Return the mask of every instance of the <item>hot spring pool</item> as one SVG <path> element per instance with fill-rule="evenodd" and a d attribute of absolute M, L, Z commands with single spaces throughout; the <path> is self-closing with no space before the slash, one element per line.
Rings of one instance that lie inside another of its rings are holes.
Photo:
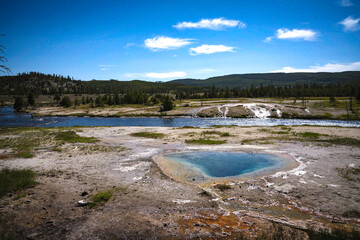
<path fill-rule="evenodd" d="M 186 152 L 166 154 L 161 157 L 157 162 L 164 173 L 175 179 L 198 183 L 202 183 L 211 181 L 215 181 L 238 179 L 247 179 L 273 173 L 280 170 L 292 168 L 295 162 L 277 155 L 261 153 L 229 152 L 207 151 L 200 151 L 198 152 Z"/>

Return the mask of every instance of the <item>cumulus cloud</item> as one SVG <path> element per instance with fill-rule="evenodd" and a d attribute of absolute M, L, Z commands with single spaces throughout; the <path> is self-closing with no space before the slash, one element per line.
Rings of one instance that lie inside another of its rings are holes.
<path fill-rule="evenodd" d="M 154 78 L 160 79 L 173 78 L 185 77 L 187 75 L 185 72 L 179 71 L 172 71 L 174 72 L 169 72 L 157 73 L 153 72 L 145 73 L 130 73 L 124 74 L 125 77 L 130 78 L 137 78 L 141 77 Z"/>
<path fill-rule="evenodd" d="M 352 6 L 354 5 L 351 0 L 341 0 L 340 2 L 341 6 L 347 7 Z"/>
<path fill-rule="evenodd" d="M 175 49 L 188 45 L 192 43 L 191 40 L 193 39 L 184 39 L 167 37 L 161 36 L 157 36 L 157 37 L 146 39 L 144 42 L 146 47 L 154 51 L 165 49 Z"/>
<path fill-rule="evenodd" d="M 360 62 L 352 62 L 354 63 L 342 64 L 335 64 L 329 63 L 322 66 L 310 66 L 309 68 L 303 69 L 298 69 L 290 67 L 285 67 L 280 70 L 270 71 L 276 73 L 281 72 L 285 73 L 304 72 L 334 72 L 353 71 L 359 71 L 360 69 Z"/>
<path fill-rule="evenodd" d="M 307 41 L 312 41 L 316 40 L 318 33 L 312 30 L 306 29 L 296 29 L 290 30 L 286 28 L 280 28 L 282 29 L 278 29 L 275 35 L 275 36 L 268 37 L 263 41 L 265 42 L 269 42 L 273 39 L 275 38 L 280 39 L 301 39 Z"/>
<path fill-rule="evenodd" d="M 344 31 L 356 31 L 360 30 L 360 23 L 359 25 L 360 18 L 355 19 L 351 16 L 350 16 L 345 19 L 342 21 L 338 23 L 342 25 L 343 25 L 344 29 Z"/>
<path fill-rule="evenodd" d="M 278 29 L 276 35 L 277 38 L 280 39 L 301 39 L 309 41 L 315 40 L 317 34 L 316 32 L 312 30 L 298 29 L 289 30 L 289 29 L 284 28 L 282 29 Z"/>
<path fill-rule="evenodd" d="M 210 54 L 222 52 L 234 52 L 235 47 L 233 47 L 222 45 L 210 45 L 204 44 L 202 45 L 194 48 L 190 48 L 190 55 L 208 54 Z"/>
<path fill-rule="evenodd" d="M 231 27 L 235 27 L 244 28 L 246 27 L 246 24 L 240 21 L 236 20 L 229 20 L 222 18 L 217 18 L 213 19 L 203 19 L 197 22 L 180 22 L 172 26 L 178 29 L 192 28 L 199 29 L 203 29 L 220 30 Z"/>

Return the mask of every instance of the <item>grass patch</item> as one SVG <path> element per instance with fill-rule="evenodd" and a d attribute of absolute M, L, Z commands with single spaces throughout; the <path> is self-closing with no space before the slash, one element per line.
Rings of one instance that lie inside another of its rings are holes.
<path fill-rule="evenodd" d="M 75 133 L 77 132 L 74 131 L 62 131 L 64 132 L 60 132 L 54 133 L 55 137 L 56 140 L 71 143 L 94 143 L 98 141 L 96 138 L 92 137 L 82 137 Z"/>
<path fill-rule="evenodd" d="M 103 191 L 99 192 L 94 196 L 92 200 L 94 201 L 92 202 L 99 203 L 103 203 L 108 201 L 112 196 L 113 195 L 111 191 Z"/>
<path fill-rule="evenodd" d="M 96 152 L 120 152 L 126 150 L 126 148 L 125 147 L 113 146 L 94 145 L 93 145 L 89 145 L 85 146 L 81 146 L 79 149 L 79 150 L 81 153 L 82 154 L 88 154 Z"/>
<path fill-rule="evenodd" d="M 360 218 L 360 211 L 353 209 L 354 210 L 350 210 L 346 211 L 342 214 L 344 216 L 342 217 L 351 218 Z"/>
<path fill-rule="evenodd" d="M 62 152 L 62 149 L 58 147 L 55 147 L 51 149 L 54 151 L 57 152 Z"/>
<path fill-rule="evenodd" d="M 281 129 L 285 131 L 290 131 L 293 129 L 291 127 L 285 126 L 281 126 Z"/>
<path fill-rule="evenodd" d="M 230 128 L 237 127 L 237 125 L 212 125 L 209 127 L 216 128 Z"/>
<path fill-rule="evenodd" d="M 344 137 L 346 138 L 339 137 L 341 138 L 336 138 L 338 137 L 334 138 L 333 138 L 325 140 L 320 140 L 320 141 L 328 143 L 335 145 L 342 145 L 351 146 L 360 147 L 360 141 L 359 139 Z"/>
<path fill-rule="evenodd" d="M 273 131 L 270 133 L 277 134 L 287 134 L 290 132 L 286 131 Z"/>
<path fill-rule="evenodd" d="M 184 141 L 188 144 L 192 144 L 205 145 L 211 145 L 222 144 L 226 143 L 226 141 L 220 140 L 203 139 L 190 139 L 192 140 L 188 140 Z"/>
<path fill-rule="evenodd" d="M 341 240 L 345 239 L 350 240 L 360 239 L 360 232 L 355 230 L 350 231 L 343 229 L 334 229 L 330 232 L 328 232 L 324 230 L 321 231 L 307 230 L 306 231 L 310 240 Z"/>
<path fill-rule="evenodd" d="M 220 190 L 222 191 L 230 189 L 232 189 L 232 187 L 230 185 L 226 184 L 217 184 L 215 187 Z"/>
<path fill-rule="evenodd" d="M 0 196 L 3 196 L 8 193 L 28 188 L 34 185 L 35 185 L 35 173 L 31 170 L 11 170 L 5 169 L 0 172 Z"/>
<path fill-rule="evenodd" d="M 21 134 L 17 136 L 8 137 L 1 139 L 0 144 L 0 148 L 3 149 L 11 148 L 14 152 L 10 155 L 13 157 L 26 158 L 30 158 L 34 156 L 33 151 L 34 148 L 39 147 L 42 142 L 48 141 L 47 137 L 48 133 L 47 131 L 28 131 L 28 132 Z"/>
<path fill-rule="evenodd" d="M 34 155 L 31 151 L 30 149 L 26 148 L 27 149 L 22 149 L 17 151 L 16 153 L 16 157 L 23 158 L 30 158 L 34 157 Z"/>
<path fill-rule="evenodd" d="M 271 132 L 270 129 L 264 128 L 262 128 L 257 131 L 261 132 Z"/>
<path fill-rule="evenodd" d="M 211 131 L 203 131 L 202 134 L 205 135 L 217 135 L 221 137 L 227 137 L 231 135 L 229 134 L 231 133 L 227 132 L 213 131 L 215 130 Z"/>
<path fill-rule="evenodd" d="M 350 168 L 352 167 L 348 167 L 344 168 L 335 168 L 335 169 L 338 173 L 339 176 L 349 181 L 359 182 L 360 180 L 360 167 L 356 167 Z"/>
<path fill-rule="evenodd" d="M 156 139 L 165 137 L 165 134 L 161 133 L 147 132 L 138 132 L 130 134 L 131 136 L 136 137 L 140 137 L 151 138 Z"/>
<path fill-rule="evenodd" d="M 103 204 L 110 200 L 110 199 L 113 195 L 112 191 L 110 190 L 106 191 L 101 191 L 96 194 L 92 197 L 92 202 L 88 205 L 91 209 L 99 204 Z"/>
<path fill-rule="evenodd" d="M 317 139 L 321 136 L 323 135 L 318 133 L 312 132 L 302 132 L 304 133 L 300 133 L 299 135 L 304 138 Z"/>

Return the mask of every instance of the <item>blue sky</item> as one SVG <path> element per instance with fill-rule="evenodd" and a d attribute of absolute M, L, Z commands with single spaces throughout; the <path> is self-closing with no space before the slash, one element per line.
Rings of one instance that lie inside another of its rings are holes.
<path fill-rule="evenodd" d="M 221 75 L 239 73 L 264 73 L 276 71 L 291 72 L 304 72 L 360 70 L 360 0 L 217 0 L 177 1 L 173 0 L 79 1 L 0 0 L 0 34 L 7 35 L 0 38 L 0 44 L 5 46 L 8 60 L 7 66 L 11 68 L 13 74 L 29 71 L 67 75 L 83 80 L 97 79 L 102 80 L 112 79 L 125 80 L 140 79 L 154 81 L 164 81 L 180 78 L 204 78 Z"/>

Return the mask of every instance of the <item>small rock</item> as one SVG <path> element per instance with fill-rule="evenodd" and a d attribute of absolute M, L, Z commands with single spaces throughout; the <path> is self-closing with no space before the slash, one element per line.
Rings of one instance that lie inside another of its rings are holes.
<path fill-rule="evenodd" d="M 163 226 L 166 227 L 169 225 L 166 223 L 164 223 Z"/>
<path fill-rule="evenodd" d="M 92 202 L 87 202 L 83 200 L 81 200 L 77 202 L 77 206 L 85 206 L 91 203 Z"/>
<path fill-rule="evenodd" d="M 45 206 L 41 209 L 46 210 L 47 210 L 47 208 Z"/>
<path fill-rule="evenodd" d="M 81 196 L 84 196 L 88 195 L 88 192 L 85 191 L 81 193 Z"/>
<path fill-rule="evenodd" d="M 32 201 L 30 200 L 26 200 L 26 203 L 30 203 Z"/>

